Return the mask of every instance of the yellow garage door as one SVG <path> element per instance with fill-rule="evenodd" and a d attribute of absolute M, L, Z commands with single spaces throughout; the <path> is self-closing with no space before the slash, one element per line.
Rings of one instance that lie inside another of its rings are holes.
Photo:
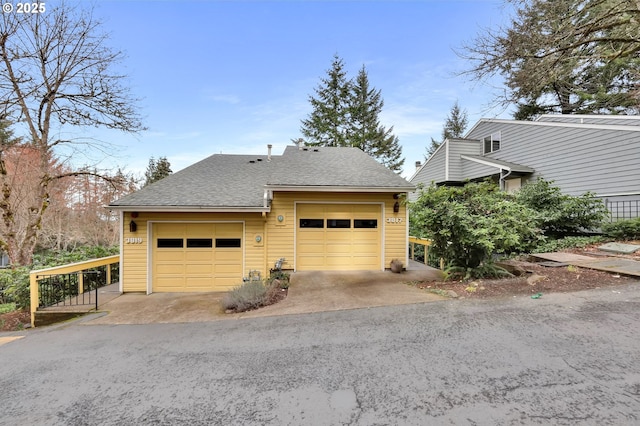
<path fill-rule="evenodd" d="M 296 269 L 301 271 L 306 270 L 381 270 L 381 232 L 382 222 L 380 205 L 322 204 L 298 204 L 296 210 Z"/>
<path fill-rule="evenodd" d="M 239 223 L 158 223 L 153 225 L 153 253 L 152 257 L 153 267 L 152 284 L 153 292 L 185 292 L 226 291 L 242 283 L 243 271 L 243 254 L 242 243 L 243 225 Z"/>

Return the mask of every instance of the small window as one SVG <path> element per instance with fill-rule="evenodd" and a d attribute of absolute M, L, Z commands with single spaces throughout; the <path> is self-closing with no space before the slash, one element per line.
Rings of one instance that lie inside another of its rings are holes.
<path fill-rule="evenodd" d="M 501 132 L 496 132 L 487 137 L 483 138 L 483 146 L 484 154 L 486 154 L 500 150 L 501 146 Z"/>
<path fill-rule="evenodd" d="M 300 228 L 324 228 L 324 219 L 300 219 Z"/>
<path fill-rule="evenodd" d="M 327 228 L 349 228 L 351 227 L 351 223 L 350 219 L 327 219 Z"/>
<path fill-rule="evenodd" d="M 183 248 L 184 240 L 180 238 L 159 238 L 157 241 L 157 248 Z"/>
<path fill-rule="evenodd" d="M 365 228 L 370 229 L 377 228 L 377 222 L 379 222 L 375 219 L 354 219 L 354 228 Z"/>
<path fill-rule="evenodd" d="M 241 246 L 241 239 L 239 238 L 217 238 L 216 240 L 215 247 L 218 248 L 240 248 Z"/>
<path fill-rule="evenodd" d="M 188 239 L 187 240 L 187 248 L 211 248 L 213 247 L 213 243 L 211 238 L 190 238 Z"/>

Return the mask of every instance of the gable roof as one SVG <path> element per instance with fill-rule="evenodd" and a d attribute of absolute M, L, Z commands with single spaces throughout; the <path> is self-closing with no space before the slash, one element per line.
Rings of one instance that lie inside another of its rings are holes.
<path fill-rule="evenodd" d="M 402 192 L 413 191 L 415 187 L 397 174 L 382 165 L 358 148 L 318 147 L 308 147 L 301 149 L 289 145 L 281 156 L 215 154 L 140 190 L 111 203 L 109 207 L 113 209 L 159 210 L 232 211 L 269 211 L 267 192 L 280 190 L 366 192 Z"/>

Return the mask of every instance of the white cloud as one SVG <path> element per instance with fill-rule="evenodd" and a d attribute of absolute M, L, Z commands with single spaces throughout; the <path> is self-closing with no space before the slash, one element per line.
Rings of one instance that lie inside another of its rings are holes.
<path fill-rule="evenodd" d="M 220 95 L 213 95 L 207 96 L 207 98 L 216 102 L 231 104 L 239 104 L 241 101 L 240 97 L 236 95 L 230 94 L 222 94 Z"/>

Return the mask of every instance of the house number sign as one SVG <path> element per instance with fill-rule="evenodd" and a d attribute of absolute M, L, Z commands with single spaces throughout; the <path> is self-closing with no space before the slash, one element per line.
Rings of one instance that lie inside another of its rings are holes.
<path fill-rule="evenodd" d="M 138 237 L 134 238 L 126 238 L 125 241 L 126 244 L 142 244 L 144 238 Z"/>
<path fill-rule="evenodd" d="M 403 218 L 395 217 L 390 217 L 386 219 L 387 224 L 388 223 L 394 223 L 398 224 L 403 222 Z"/>

